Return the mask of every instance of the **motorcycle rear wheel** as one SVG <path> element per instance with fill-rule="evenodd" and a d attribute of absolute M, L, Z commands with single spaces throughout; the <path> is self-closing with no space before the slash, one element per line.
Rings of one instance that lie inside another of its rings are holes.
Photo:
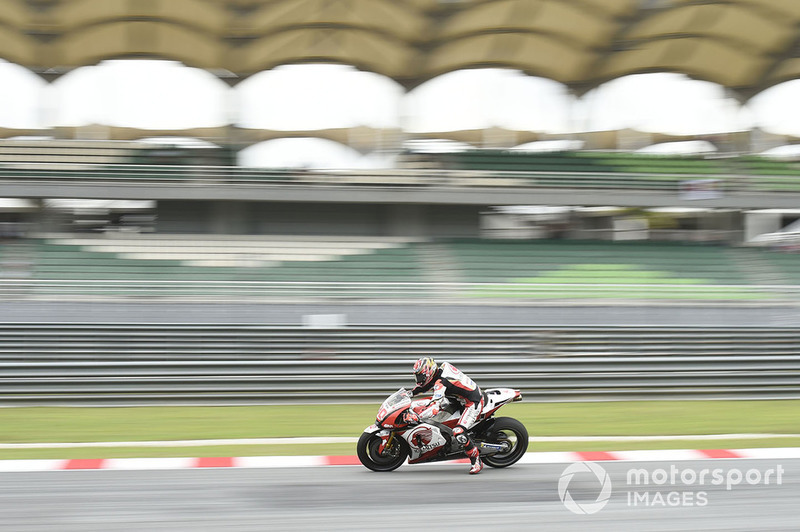
<path fill-rule="evenodd" d="M 403 439 L 398 436 L 394 437 L 392 443 L 385 448 L 383 453 L 378 452 L 382 440 L 379 436 L 363 432 L 357 443 L 357 455 L 362 464 L 370 470 L 382 472 L 395 470 L 404 463 L 408 455 L 408 450 Z"/>
<path fill-rule="evenodd" d="M 507 467 L 514 464 L 524 455 L 527 450 L 529 440 L 529 436 L 526 428 L 521 422 L 513 418 L 507 417 L 496 418 L 496 419 L 491 431 L 486 437 L 484 441 L 488 443 L 510 444 L 510 448 L 505 452 L 482 456 L 482 461 L 486 464 L 492 467 L 499 468 Z"/>

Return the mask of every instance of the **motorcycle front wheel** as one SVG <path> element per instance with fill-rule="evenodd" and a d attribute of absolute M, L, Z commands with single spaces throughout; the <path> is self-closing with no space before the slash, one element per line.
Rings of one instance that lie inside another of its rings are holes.
<path fill-rule="evenodd" d="M 524 425 L 516 419 L 508 417 L 502 417 L 496 419 L 491 431 L 486 437 L 484 441 L 488 443 L 503 444 L 508 448 L 505 451 L 481 457 L 484 463 L 492 467 L 498 468 L 507 467 L 515 463 L 524 455 L 527 450 L 529 439 L 528 433 Z"/>
<path fill-rule="evenodd" d="M 395 436 L 390 443 L 384 449 L 382 454 L 379 450 L 382 441 L 380 437 L 376 435 L 363 432 L 357 443 L 357 455 L 362 464 L 369 469 L 375 471 L 393 471 L 402 465 L 405 461 L 408 455 L 408 451 L 405 445 L 405 441 L 400 436 Z"/>

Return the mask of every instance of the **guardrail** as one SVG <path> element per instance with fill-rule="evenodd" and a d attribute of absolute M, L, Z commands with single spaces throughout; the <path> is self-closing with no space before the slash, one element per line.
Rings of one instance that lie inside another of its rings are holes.
<path fill-rule="evenodd" d="M 761 301 L 779 302 L 796 301 L 800 296 L 800 285 L 744 285 L 654 284 L 530 283 L 360 282 L 285 282 L 255 281 L 167 280 L 58 280 L 36 279 L 1 279 L 0 284 L 0 299 L 62 299 L 66 300 L 97 299 L 110 300 L 153 299 L 165 301 L 219 300 L 304 301 L 353 301 L 364 300 L 430 302 L 474 302 L 489 303 L 503 301 L 528 302 L 540 302 L 544 300 L 626 299 L 647 300 L 718 301 L 736 302 Z"/>
<path fill-rule="evenodd" d="M 497 187 L 607 189 L 625 189 L 655 191 L 678 191 L 682 182 L 693 181 L 714 182 L 713 193 L 730 192 L 800 192 L 800 176 L 774 176 L 726 174 L 716 175 L 701 174 L 619 173 L 470 171 L 429 169 L 419 170 L 394 169 L 365 171 L 361 170 L 333 171 L 273 170 L 254 169 L 232 166 L 118 165 L 104 165 L 48 163 L 26 163 L 13 165 L 0 166 L 0 180 L 7 182 L 28 183 L 69 183 L 74 182 L 140 185 L 154 187 L 179 183 L 189 185 L 240 185 L 272 187 L 291 185 L 367 185 L 373 187 Z"/>
<path fill-rule="evenodd" d="M 232 325 L 0 324 L 0 401 L 5 405 L 260 404 L 290 402 L 329 402 L 378 401 L 396 388 L 413 385 L 410 368 L 415 357 L 427 355 L 456 364 L 484 387 L 505 386 L 521 389 L 527 400 L 540 401 L 641 399 L 800 398 L 800 336 L 795 328 L 489 327 L 432 326 L 428 327 L 355 326 L 328 330 L 293 327 Z"/>

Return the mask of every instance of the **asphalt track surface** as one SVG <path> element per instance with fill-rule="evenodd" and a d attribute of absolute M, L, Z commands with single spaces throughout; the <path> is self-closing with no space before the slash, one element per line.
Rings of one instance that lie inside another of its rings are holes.
<path fill-rule="evenodd" d="M 792 304 L 778 305 L 751 305 L 667 304 L 639 304 L 628 301 L 615 304 L 563 304 L 543 303 L 539 305 L 478 305 L 358 303 L 317 304 L 305 303 L 251 303 L 189 302 L 185 303 L 70 301 L 0 301 L 0 322 L 95 323 L 189 323 L 302 325 L 304 316 L 315 314 L 344 314 L 346 323 L 362 325 L 518 325 L 581 326 L 623 325 L 630 326 L 745 326 L 774 327 L 795 326 L 800 320 L 800 306 Z"/>
<path fill-rule="evenodd" d="M 558 481 L 568 464 L 529 464 L 498 470 L 487 468 L 479 476 L 468 477 L 466 464 L 439 464 L 405 467 L 391 473 L 373 473 L 360 466 L 271 469 L 203 469 L 160 471 L 66 471 L 3 474 L 0 486 L 0 528 L 3 532 L 218 531 L 309 530 L 498 530 L 587 531 L 770 530 L 795 531 L 800 529 L 800 459 L 752 460 L 737 459 L 672 462 L 597 462 L 608 472 L 613 488 L 607 505 L 592 515 L 575 515 L 565 508 L 558 494 Z M 727 490 L 725 485 L 670 484 L 628 485 L 628 469 L 635 468 L 653 472 L 660 468 L 668 470 L 672 464 L 680 471 L 720 468 L 726 479 L 732 467 L 741 471 L 784 468 L 780 486 L 773 474 L 770 485 L 741 483 Z M 570 495 L 578 502 L 594 502 L 600 493 L 600 483 L 594 475 L 579 473 L 567 484 Z M 649 503 L 629 504 L 630 492 L 649 493 Z M 667 502 L 672 492 L 680 493 L 680 504 L 654 503 L 658 491 Z"/>

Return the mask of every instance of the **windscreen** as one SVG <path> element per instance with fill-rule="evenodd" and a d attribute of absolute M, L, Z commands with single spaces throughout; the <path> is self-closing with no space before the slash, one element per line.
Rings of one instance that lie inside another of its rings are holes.
<path fill-rule="evenodd" d="M 402 388 L 387 398 L 382 405 L 381 408 L 382 411 L 390 412 L 411 402 L 411 399 L 409 398 L 405 389 Z"/>

